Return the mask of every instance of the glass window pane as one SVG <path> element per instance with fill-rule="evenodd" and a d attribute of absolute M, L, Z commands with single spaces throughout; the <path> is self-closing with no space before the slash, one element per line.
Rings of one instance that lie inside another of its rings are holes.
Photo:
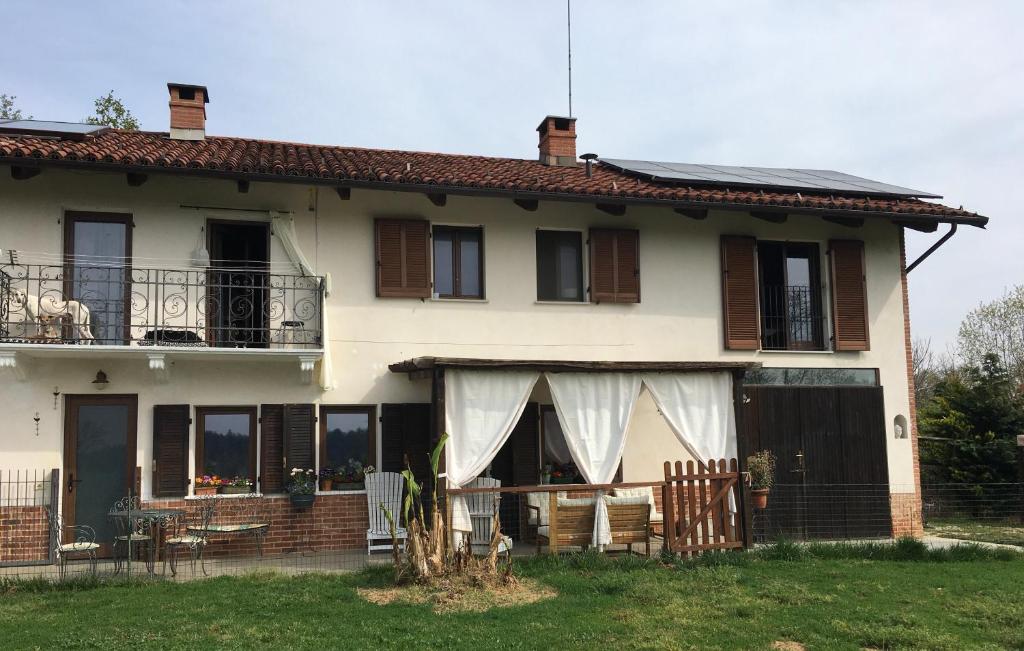
<path fill-rule="evenodd" d="M 223 478 L 250 478 L 252 474 L 250 464 L 250 448 L 252 444 L 250 432 L 250 414 L 246 413 L 223 413 L 204 415 L 203 462 L 202 473 L 206 475 L 216 475 Z"/>
<path fill-rule="evenodd" d="M 751 385 L 815 385 L 819 386 L 844 385 L 876 386 L 878 382 L 877 369 L 863 368 L 842 369 L 828 368 L 762 368 L 748 371 L 744 378 L 744 384 Z"/>
<path fill-rule="evenodd" d="M 451 296 L 454 291 L 453 252 L 452 231 L 435 230 L 433 236 L 434 278 L 434 292 L 441 296 Z"/>
<path fill-rule="evenodd" d="M 459 233 L 460 272 L 461 295 L 465 297 L 482 297 L 481 282 L 480 245 L 480 232 L 473 230 L 464 230 Z"/>
<path fill-rule="evenodd" d="M 90 310 L 90 330 L 98 343 L 111 345 L 123 343 L 124 334 L 125 284 L 124 259 L 126 252 L 126 227 L 125 223 L 74 221 L 73 228 L 72 254 L 75 260 L 72 270 L 72 288 L 73 298 L 85 304 Z"/>
<path fill-rule="evenodd" d="M 126 483 L 124 459 L 126 455 L 129 420 L 129 408 L 124 405 L 83 405 L 78 407 L 76 445 L 78 476 L 86 480 L 77 485 L 75 504 L 75 523 L 94 527 L 99 542 L 112 540 L 113 530 L 106 514 L 115 501 L 124 496 Z"/>
<path fill-rule="evenodd" d="M 325 451 L 325 458 L 321 459 L 321 467 L 334 469 L 357 462 L 365 467 L 369 460 L 369 415 L 365 413 L 328 412 L 326 416 Z"/>
<path fill-rule="evenodd" d="M 562 231 L 537 231 L 537 260 L 538 300 L 580 301 L 583 297 L 582 264 L 582 236 L 580 232 Z"/>

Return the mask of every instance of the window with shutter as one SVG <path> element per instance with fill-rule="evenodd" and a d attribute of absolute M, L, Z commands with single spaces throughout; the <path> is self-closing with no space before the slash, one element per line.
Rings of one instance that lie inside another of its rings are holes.
<path fill-rule="evenodd" d="M 188 482 L 188 458 L 190 415 L 190 405 L 154 405 L 153 436 L 153 497 L 182 497 L 186 495 Z"/>
<path fill-rule="evenodd" d="M 282 492 L 285 488 L 285 479 L 287 475 L 284 470 L 284 406 L 279 404 L 270 404 L 260 406 L 260 451 L 261 457 L 260 466 L 259 489 L 265 493 L 275 493 Z"/>
<path fill-rule="evenodd" d="M 429 222 L 422 220 L 377 219 L 375 223 L 376 272 L 376 292 L 378 297 L 428 298 L 431 294 L 430 283 Z"/>
<path fill-rule="evenodd" d="M 320 452 L 319 463 L 321 471 L 328 469 L 344 471 L 351 468 L 352 462 L 357 462 L 363 466 L 369 465 L 376 466 L 376 408 L 372 406 L 341 406 L 321 405 L 320 410 Z"/>
<path fill-rule="evenodd" d="M 284 406 L 284 443 L 285 457 L 283 467 L 287 478 L 292 468 L 299 468 L 304 470 L 316 468 L 314 447 L 315 441 L 315 405 L 309 404 L 290 404 Z"/>
<path fill-rule="evenodd" d="M 250 486 L 255 487 L 256 477 L 256 440 L 257 412 L 255 407 L 196 407 L 196 476 L 210 475 L 229 480 L 249 480 Z"/>
<path fill-rule="evenodd" d="M 592 302 L 633 303 L 640 303 L 639 239 L 637 230 L 590 229 L 590 294 Z"/>
<path fill-rule="evenodd" d="M 725 348 L 735 350 L 757 350 L 759 346 L 758 294 L 755 249 L 756 242 L 753 237 L 724 235 L 721 239 L 722 261 L 722 274 L 723 316 L 725 335 Z"/>
<path fill-rule="evenodd" d="M 407 403 L 403 404 L 382 404 L 381 409 L 381 470 L 387 472 L 402 472 L 408 466 L 422 487 L 421 499 L 423 500 L 424 509 L 428 514 L 433 481 L 431 475 L 429 460 L 431 429 L 431 405 L 427 403 Z"/>
<path fill-rule="evenodd" d="M 831 240 L 829 243 L 834 349 L 838 351 L 865 351 L 870 349 L 869 337 L 864 255 L 864 246 L 861 240 Z"/>
<path fill-rule="evenodd" d="M 537 403 L 529 402 L 526 406 L 520 419 L 514 428 L 510 435 L 513 451 L 513 464 L 514 484 L 520 486 L 539 485 L 540 475 L 539 425 L 539 407 Z"/>

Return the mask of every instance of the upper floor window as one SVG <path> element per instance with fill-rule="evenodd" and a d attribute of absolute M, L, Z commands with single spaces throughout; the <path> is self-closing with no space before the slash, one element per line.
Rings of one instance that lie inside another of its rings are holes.
<path fill-rule="evenodd" d="M 482 229 L 466 227 L 434 226 L 433 232 L 434 294 L 441 298 L 461 298 L 480 299 L 484 297 L 483 286 L 483 242 Z"/>
<path fill-rule="evenodd" d="M 579 302 L 584 300 L 582 246 L 582 232 L 572 231 L 538 230 L 536 234 L 537 293 L 537 299 L 543 301 L 570 301 Z"/>
<path fill-rule="evenodd" d="M 761 347 L 766 350 L 823 350 L 824 346 L 819 250 L 817 244 L 769 241 L 760 241 L 757 246 L 761 324 Z"/>

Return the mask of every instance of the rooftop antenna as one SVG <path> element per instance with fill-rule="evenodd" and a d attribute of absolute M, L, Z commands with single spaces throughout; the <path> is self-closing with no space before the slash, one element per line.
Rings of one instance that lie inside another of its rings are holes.
<path fill-rule="evenodd" d="M 568 116 L 572 118 L 572 69 L 571 24 L 571 0 L 567 0 L 567 24 L 568 46 L 568 89 L 569 111 Z"/>

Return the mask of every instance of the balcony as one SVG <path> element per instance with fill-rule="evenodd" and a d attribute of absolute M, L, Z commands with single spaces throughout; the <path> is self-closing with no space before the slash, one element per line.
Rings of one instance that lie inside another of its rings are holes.
<path fill-rule="evenodd" d="M 0 350 L 19 350 L 33 356 L 57 350 L 67 354 L 102 350 L 109 354 L 129 351 L 165 354 L 169 352 L 225 356 L 249 353 L 266 357 L 321 354 L 324 281 L 320 277 L 280 274 L 252 268 L 199 268 L 167 269 L 106 265 L 55 265 L 0 263 Z"/>
<path fill-rule="evenodd" d="M 761 286 L 761 310 L 762 350 L 825 351 L 823 328 L 824 322 L 821 297 L 818 288 L 802 285 L 794 286 Z"/>

